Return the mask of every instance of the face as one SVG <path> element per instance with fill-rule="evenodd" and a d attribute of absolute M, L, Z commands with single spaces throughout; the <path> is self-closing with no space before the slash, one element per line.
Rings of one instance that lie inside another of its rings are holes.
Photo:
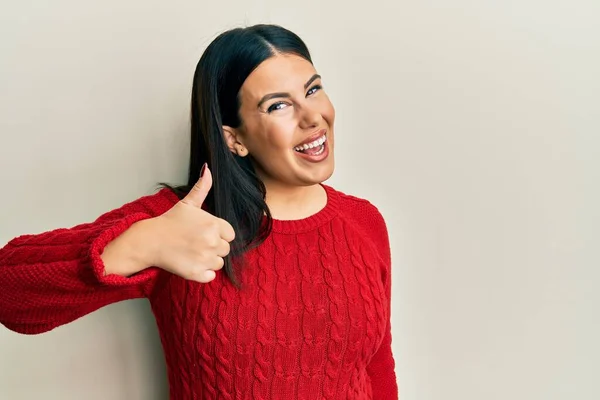
<path fill-rule="evenodd" d="M 334 167 L 334 134 L 333 130 L 335 114 L 334 108 L 323 88 L 322 82 L 313 65 L 303 58 L 293 55 L 277 55 L 266 60 L 248 76 L 240 91 L 241 106 L 240 111 L 242 126 L 236 129 L 224 127 L 225 134 L 230 148 L 240 156 L 252 156 L 257 172 L 266 185 L 275 184 L 286 186 L 307 186 L 325 181 L 332 175 Z"/>

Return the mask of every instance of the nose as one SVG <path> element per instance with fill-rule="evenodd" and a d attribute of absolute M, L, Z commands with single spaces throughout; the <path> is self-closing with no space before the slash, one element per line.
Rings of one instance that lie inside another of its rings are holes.
<path fill-rule="evenodd" d="M 317 108 L 311 107 L 308 105 L 303 105 L 299 113 L 300 115 L 300 127 L 304 129 L 318 127 L 322 119 L 322 115 Z"/>

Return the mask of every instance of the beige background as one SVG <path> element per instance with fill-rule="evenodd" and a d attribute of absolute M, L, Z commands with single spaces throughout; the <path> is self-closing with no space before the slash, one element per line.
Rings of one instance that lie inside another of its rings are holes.
<path fill-rule="evenodd" d="M 149 192 L 157 181 L 182 182 L 186 171 L 188 108 L 192 74 L 202 50 L 218 32 L 244 23 L 275 22 L 293 29 L 308 43 L 337 111 L 337 171 L 329 183 L 343 191 L 369 199 L 380 208 L 389 225 L 393 255 L 393 343 L 402 400 L 561 399 L 591 400 L 600 398 L 599 238 L 600 170 L 600 1 L 417 1 L 322 2 L 240 1 L 4 1 L 0 13 L 0 244 L 17 235 L 75 225 Z M 166 398 L 165 372 L 155 324 L 145 301 L 116 304 L 45 335 L 26 338 L 0 327 L 0 400 L 38 399 L 53 400 L 157 400 Z"/>

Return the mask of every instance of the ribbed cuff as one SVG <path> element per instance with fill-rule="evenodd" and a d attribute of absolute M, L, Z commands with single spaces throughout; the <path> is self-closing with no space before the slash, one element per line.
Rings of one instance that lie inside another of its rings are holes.
<path fill-rule="evenodd" d="M 105 275 L 105 266 L 101 256 L 106 246 L 130 227 L 136 222 L 152 217 L 148 214 L 140 212 L 126 216 L 120 220 L 116 221 L 111 227 L 101 232 L 91 243 L 89 254 L 91 265 L 94 275 L 100 284 L 112 286 L 121 286 L 142 285 L 156 278 L 159 272 L 158 268 L 147 268 L 131 276 L 127 277 L 114 274 Z"/>

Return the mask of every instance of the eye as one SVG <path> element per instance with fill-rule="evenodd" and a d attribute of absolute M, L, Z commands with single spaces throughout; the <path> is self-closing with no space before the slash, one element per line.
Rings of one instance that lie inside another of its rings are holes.
<path fill-rule="evenodd" d="M 307 92 L 307 96 L 311 95 L 317 92 L 317 91 L 322 89 L 322 86 L 320 85 L 315 85 Z"/>
<path fill-rule="evenodd" d="M 277 102 L 268 107 L 267 112 L 270 113 L 274 111 L 283 109 L 284 107 L 288 105 L 284 102 Z"/>

